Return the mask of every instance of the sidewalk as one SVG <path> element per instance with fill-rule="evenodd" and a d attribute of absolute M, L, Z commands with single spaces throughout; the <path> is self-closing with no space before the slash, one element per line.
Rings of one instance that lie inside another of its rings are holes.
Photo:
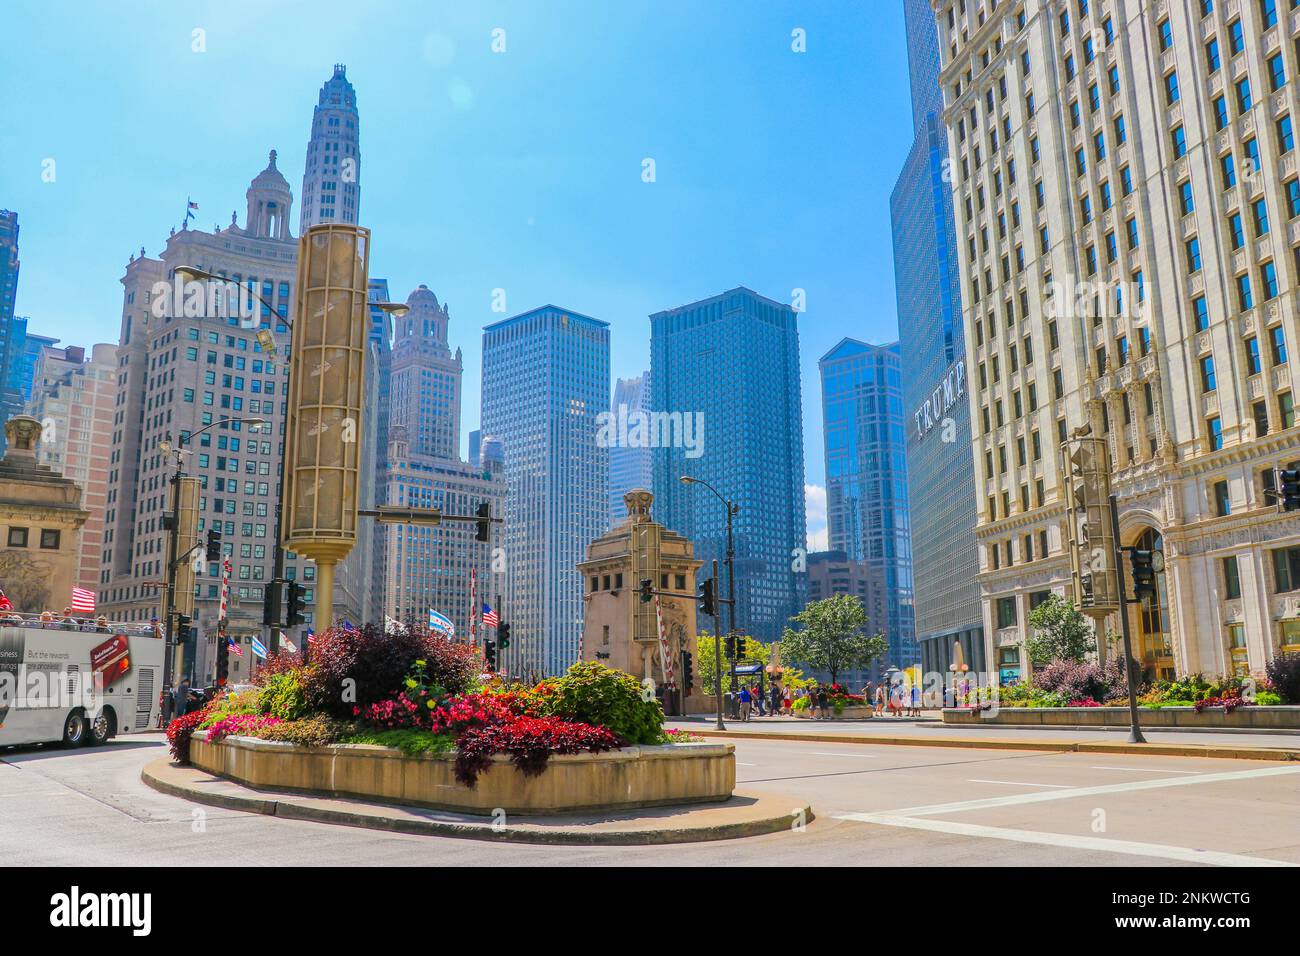
<path fill-rule="evenodd" d="M 496 841 L 564 845 L 647 845 L 713 841 L 789 831 L 796 822 L 812 822 L 815 814 L 803 799 L 777 794 L 736 791 L 726 802 L 643 808 L 626 811 L 542 816 L 502 815 L 500 822 L 489 817 L 408 806 L 376 803 L 330 796 L 256 790 L 192 767 L 173 764 L 166 757 L 147 763 L 141 774 L 144 783 L 159 792 L 215 807 L 287 818 L 404 833 Z M 791 808 L 802 808 L 798 820 Z"/>
<path fill-rule="evenodd" d="M 1300 760 L 1300 734 L 1274 734 L 1159 729 L 1143 730 L 1148 744 L 1129 744 L 1127 728 L 1043 728 L 987 727 L 946 725 L 936 715 L 917 718 L 882 717 L 865 720 L 812 720 L 783 717 L 725 721 L 728 738 L 751 736 L 763 739 L 913 746 L 940 746 L 985 749 L 1066 750 L 1117 753 L 1121 752 L 1269 760 Z M 693 715 L 682 718 L 669 718 L 665 723 L 707 737 L 714 736 L 714 715 Z"/>

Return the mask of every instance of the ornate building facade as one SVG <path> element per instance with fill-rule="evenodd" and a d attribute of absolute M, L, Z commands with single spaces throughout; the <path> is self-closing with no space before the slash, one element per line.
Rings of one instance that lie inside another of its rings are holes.
<path fill-rule="evenodd" d="M 1024 676 L 1028 612 L 1048 593 L 1071 590 L 1059 445 L 1082 427 L 1107 442 L 1122 545 L 1158 548 L 1166 555 L 1155 598 L 1128 609 L 1137 654 L 1147 674 L 1260 672 L 1278 649 L 1300 647 L 1300 515 L 1282 513 L 1270 495 L 1276 468 L 1300 458 L 1293 397 L 1300 265 L 1300 184 L 1294 140 L 1300 15 L 1274 3 L 1108 0 L 1086 4 L 1028 0 L 999 4 L 935 1 L 958 239 L 977 491 L 981 597 L 988 656 L 1004 677 Z M 1114 614 L 1102 629 L 1119 632 Z"/>

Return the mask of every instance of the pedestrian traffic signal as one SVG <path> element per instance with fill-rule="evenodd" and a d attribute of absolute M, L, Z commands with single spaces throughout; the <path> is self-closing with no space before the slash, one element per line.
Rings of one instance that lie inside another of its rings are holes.
<path fill-rule="evenodd" d="M 653 583 L 651 579 L 641 579 L 639 586 L 639 594 L 641 602 L 648 603 L 652 601 L 653 597 Z"/>
<path fill-rule="evenodd" d="M 265 591 L 262 624 L 269 627 L 275 627 L 281 625 L 282 593 L 282 582 L 274 579 L 267 587 Z"/>
<path fill-rule="evenodd" d="M 1290 511 L 1300 509 L 1300 469 L 1279 469 L 1277 483 L 1278 493 L 1283 511 Z"/>
<path fill-rule="evenodd" d="M 1155 598 L 1157 593 L 1156 574 L 1163 569 L 1163 554 L 1154 550 L 1132 549 L 1130 555 L 1135 600 L 1140 601 L 1145 598 Z"/>
<path fill-rule="evenodd" d="M 216 528 L 212 528 L 207 531 L 206 548 L 206 559 L 209 561 L 216 561 L 221 559 L 222 531 Z"/>
<path fill-rule="evenodd" d="M 682 684 L 686 695 L 690 694 L 694 686 L 693 657 L 689 651 L 682 651 Z"/>
<path fill-rule="evenodd" d="M 506 622 L 501 622 L 498 627 L 498 647 L 502 652 L 510 646 L 510 624 Z"/>
<path fill-rule="evenodd" d="M 477 521 L 476 540 L 480 542 L 488 542 L 490 539 L 490 523 L 491 507 L 489 502 L 482 502 L 478 507 L 476 511 Z"/>
<path fill-rule="evenodd" d="M 489 670 L 495 670 L 497 665 L 497 648 L 495 642 L 488 640 L 484 641 L 484 655 L 485 661 Z"/>
<path fill-rule="evenodd" d="M 216 682 L 217 686 L 223 686 L 227 683 L 229 674 L 229 646 L 227 636 L 223 633 L 217 633 L 217 639 Z"/>
<path fill-rule="evenodd" d="M 701 613 L 707 616 L 715 616 L 717 609 L 715 595 L 715 583 L 712 578 L 699 583 L 697 598 Z"/>
<path fill-rule="evenodd" d="M 286 599 L 287 611 L 284 625 L 291 627 L 298 626 L 304 623 L 303 609 L 305 589 L 302 585 L 295 581 L 288 581 L 286 585 Z"/>

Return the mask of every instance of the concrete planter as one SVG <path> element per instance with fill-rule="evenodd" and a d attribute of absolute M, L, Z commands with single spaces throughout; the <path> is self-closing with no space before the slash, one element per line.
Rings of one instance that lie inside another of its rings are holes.
<path fill-rule="evenodd" d="M 849 720 L 869 719 L 873 718 L 873 708 L 869 706 L 847 706 L 837 713 L 830 707 L 832 719 Z M 798 718 L 809 719 L 818 711 L 811 708 L 800 710 L 792 710 L 792 715 Z"/>
<path fill-rule="evenodd" d="M 529 778 L 517 770 L 504 755 L 496 755 L 471 790 L 454 780 L 454 754 L 410 757 L 395 749 L 354 743 L 313 747 L 235 736 L 210 744 L 201 730 L 192 737 L 190 752 L 192 766 L 256 788 L 349 797 L 490 815 L 496 810 L 524 814 L 548 814 L 575 811 L 620 809 L 728 800 L 736 782 L 733 744 L 693 743 L 630 747 L 605 753 L 552 756 L 541 775 Z"/>
<path fill-rule="evenodd" d="M 1198 715 L 1193 707 L 1138 708 L 1141 727 L 1215 730 L 1300 731 L 1300 706 L 1245 706 L 1225 715 L 1221 708 L 1207 708 Z M 1049 727 L 1128 727 L 1130 720 L 1128 707 L 1023 708 L 1003 707 L 995 711 L 978 712 L 964 708 L 946 708 L 943 712 L 944 724 Z"/>

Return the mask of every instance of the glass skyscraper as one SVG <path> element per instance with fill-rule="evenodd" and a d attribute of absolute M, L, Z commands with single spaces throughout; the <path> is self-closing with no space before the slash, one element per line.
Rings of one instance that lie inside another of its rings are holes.
<path fill-rule="evenodd" d="M 656 519 L 695 542 L 696 556 L 705 562 L 699 579 L 708 578 L 711 559 L 719 559 L 722 593 L 725 597 L 726 509 L 705 487 L 680 483 L 683 474 L 702 479 L 740 506 L 734 519 L 737 627 L 764 641 L 778 640 L 790 616 L 800 611 L 804 582 L 798 571 L 806 543 L 802 428 L 796 316 L 794 309 L 742 287 L 651 316 L 651 407 L 659 425 L 652 459 Z"/>
<path fill-rule="evenodd" d="M 652 449 L 644 444 L 614 444 L 609 447 L 609 527 L 613 528 L 624 521 L 629 513 L 623 497 L 627 492 L 638 488 L 652 490 L 653 478 Z M 610 411 L 616 421 L 620 413 L 625 418 L 630 415 L 644 414 L 650 412 L 649 372 L 630 379 L 617 379 Z"/>
<path fill-rule="evenodd" d="M 889 640 L 889 663 L 903 668 L 919 662 L 914 630 L 912 571 L 899 344 L 876 346 L 846 337 L 820 360 L 826 466 L 827 516 L 829 550 L 845 552 L 849 559 L 867 562 L 880 572 L 886 592 L 886 621 L 871 620 L 871 628 L 883 631 Z"/>
<path fill-rule="evenodd" d="M 584 615 L 584 588 L 577 564 L 585 559 L 587 545 L 607 531 L 608 449 L 598 442 L 598 417 L 608 409 L 610 393 L 609 324 L 550 304 L 490 325 L 484 329 L 481 416 L 481 434 L 500 443 L 507 489 L 504 526 L 506 586 L 501 618 L 512 623 L 511 646 L 501 661 L 512 673 L 525 677 L 559 674 L 577 660 Z"/>
<path fill-rule="evenodd" d="M 947 670 L 954 641 L 962 641 L 966 662 L 976 669 L 984 669 L 981 612 L 977 582 L 978 558 L 974 533 L 976 513 L 973 468 L 969 445 L 970 421 L 956 245 L 942 96 L 938 81 L 939 54 L 934 15 L 928 0 L 904 0 L 915 140 L 890 198 L 901 354 L 903 404 L 906 411 L 906 450 L 910 508 L 916 632 L 925 671 Z"/>
<path fill-rule="evenodd" d="M 23 399 L 20 391 L 13 388 L 7 380 L 16 348 L 20 349 L 26 322 L 15 318 L 16 292 L 20 266 L 18 246 L 19 238 L 18 214 L 7 210 L 0 210 L 0 417 L 6 419 L 23 411 Z M 7 441 L 0 433 L 0 454 L 4 449 Z M 22 328 L 18 329 L 18 321 L 22 321 Z"/>

